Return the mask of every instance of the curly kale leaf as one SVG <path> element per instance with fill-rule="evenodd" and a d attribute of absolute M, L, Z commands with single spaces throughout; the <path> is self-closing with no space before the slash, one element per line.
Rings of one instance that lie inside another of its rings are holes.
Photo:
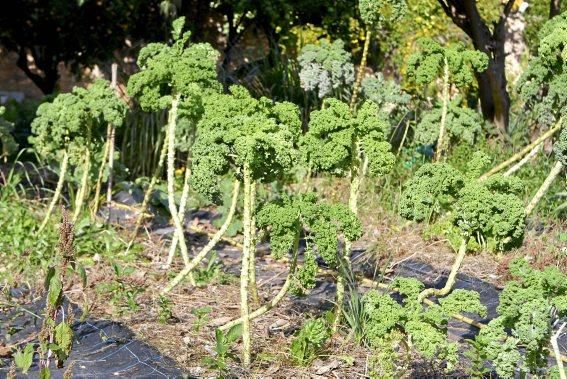
<path fill-rule="evenodd" d="M 514 378 L 516 370 L 522 358 L 518 348 L 519 341 L 515 338 L 511 337 L 506 333 L 502 318 L 499 317 L 489 322 L 487 326 L 481 329 L 475 340 L 477 344 L 477 349 L 483 352 L 487 359 L 492 362 L 499 377 L 506 378 Z"/>
<path fill-rule="evenodd" d="M 87 149 L 94 151 L 98 148 L 98 144 L 106 138 L 107 123 L 112 123 L 119 128 L 122 124 L 127 110 L 126 106 L 117 96 L 107 81 L 97 79 L 88 89 L 75 87 L 71 93 L 60 94 L 51 102 L 41 104 L 38 108 L 35 118 L 32 123 L 32 130 L 33 136 L 29 138 L 39 155 L 49 159 L 59 158 L 62 151 L 67 150 L 72 164 L 81 163 Z"/>
<path fill-rule="evenodd" d="M 308 44 L 303 47 L 298 57 L 298 59 L 301 69 L 299 74 L 302 88 L 307 91 L 316 91 L 319 98 L 323 98 L 328 95 L 334 90 L 344 85 L 351 85 L 354 81 L 354 66 L 351 61 L 351 54 L 344 49 L 344 43 L 339 39 L 330 44 L 327 40 L 323 39 L 317 44 Z"/>
<path fill-rule="evenodd" d="M 315 278 L 317 273 L 318 266 L 316 260 L 316 255 L 314 251 L 309 247 L 304 251 L 304 259 L 302 264 L 298 268 L 294 276 L 292 284 L 290 290 L 292 294 L 299 296 L 303 296 L 308 291 L 314 288 L 316 284 Z"/>
<path fill-rule="evenodd" d="M 538 54 L 530 60 L 528 67 L 520 79 L 518 85 L 521 97 L 536 117 L 540 124 L 550 126 L 562 115 L 566 115 L 567 103 L 567 69 L 567 14 L 563 13 L 549 20 L 541 29 L 539 35 L 539 41 Z"/>
<path fill-rule="evenodd" d="M 174 21 L 174 28 L 173 32 L 174 42 L 172 46 L 162 43 L 151 43 L 141 49 L 138 59 L 139 72 L 132 75 L 128 82 L 128 94 L 136 99 L 144 111 L 155 111 L 169 108 L 174 96 L 179 95 L 181 98 L 180 111 L 181 116 L 187 98 L 196 96 L 194 85 L 198 86 L 201 92 L 220 92 L 220 85 L 217 80 L 216 65 L 219 54 L 208 44 L 194 44 L 187 46 L 190 35 L 189 33 L 181 33 L 184 23 L 184 18 L 180 18 Z"/>
<path fill-rule="evenodd" d="M 344 235 L 345 240 L 354 241 L 361 237 L 362 233 L 362 226 L 356 215 L 345 206 L 341 204 L 328 204 L 323 203 L 304 206 L 303 212 L 302 216 L 306 227 L 309 231 L 309 238 L 317 248 L 319 254 L 328 265 L 335 268 L 339 266 L 339 236 Z"/>
<path fill-rule="evenodd" d="M 421 221 L 427 220 L 432 216 L 450 208 L 465 184 L 465 178 L 460 172 L 449 165 L 444 163 L 424 164 L 405 185 L 399 204 L 399 213 L 405 218 L 410 220 Z"/>
<path fill-rule="evenodd" d="M 299 108 L 291 103 L 274 103 L 267 98 L 253 99 L 245 88 L 235 86 L 231 88 L 231 94 L 212 94 L 203 100 L 204 114 L 198 124 L 198 135 L 193 148 L 199 151 L 193 153 L 194 158 L 192 183 L 195 189 L 212 200 L 217 199 L 219 190 L 216 183 L 218 176 L 223 174 L 232 167 L 239 176 L 245 166 L 250 170 L 253 180 L 260 182 L 270 182 L 279 178 L 295 165 L 298 155 L 295 146 L 300 133 Z"/>
<path fill-rule="evenodd" d="M 364 324 L 364 334 L 370 345 L 380 344 L 381 340 L 398 325 L 405 320 L 405 314 L 403 307 L 394 300 L 388 295 L 382 294 L 375 290 L 371 290 L 363 296 L 364 311 L 367 316 L 367 320 Z"/>
<path fill-rule="evenodd" d="M 458 314 L 462 312 L 466 312 L 473 313 L 482 317 L 487 317 L 487 309 L 485 305 L 480 302 L 480 295 L 478 292 L 461 289 L 455 289 L 447 296 L 439 299 L 439 302 L 443 311 L 448 315 Z"/>
<path fill-rule="evenodd" d="M 555 142 L 554 147 L 554 152 L 557 160 L 563 164 L 563 166 L 567 167 L 567 127 L 563 127 L 563 128 L 559 137 L 557 141 Z"/>
<path fill-rule="evenodd" d="M 465 87 L 470 85 L 474 80 L 474 72 L 483 72 L 488 66 L 488 57 L 484 53 L 474 50 L 468 50 L 463 43 L 454 44 L 447 47 L 443 47 L 437 42 L 429 38 L 418 40 L 419 51 L 410 56 L 408 60 L 408 76 L 419 85 L 422 85 L 431 83 L 441 76 L 444 69 L 445 61 L 447 62 L 450 77 L 449 80 L 458 87 Z"/>
<path fill-rule="evenodd" d="M 547 366 L 547 345 L 552 332 L 553 315 L 552 308 L 556 307 L 557 315 L 561 317 L 566 315 L 565 300 L 567 296 L 567 276 L 555 267 L 548 267 L 543 270 L 532 269 L 525 259 L 517 259 L 509 263 L 510 273 L 517 279 L 508 282 L 500 295 L 500 302 L 497 310 L 500 315 L 499 322 L 502 326 L 511 329 L 513 337 L 525 347 L 525 353 L 524 364 L 527 370 L 534 373 Z"/>
<path fill-rule="evenodd" d="M 394 23 L 402 19 L 407 13 L 407 5 L 405 0 L 359 0 L 359 11 L 362 19 L 368 28 L 369 27 L 379 28 L 386 23 Z"/>
<path fill-rule="evenodd" d="M 407 93 L 394 81 L 385 79 L 382 73 L 378 73 L 371 76 L 368 76 L 363 79 L 361 84 L 362 92 L 366 99 L 373 102 L 379 107 L 380 111 L 387 115 L 391 115 L 397 111 L 405 111 L 407 108 L 411 100 L 411 95 Z"/>
<path fill-rule="evenodd" d="M 482 132 L 482 126 L 484 122 L 480 114 L 472 109 L 459 106 L 460 99 L 455 100 L 457 101 L 452 101 L 448 104 L 446 120 L 446 128 L 447 138 L 452 145 L 463 142 L 473 146 Z M 415 128 L 414 143 L 421 145 L 432 145 L 436 143 L 439 137 L 439 128 L 442 111 L 440 107 L 436 107 L 425 114 Z"/>
<path fill-rule="evenodd" d="M 390 127 L 388 123 L 379 117 L 379 110 L 375 103 L 365 102 L 354 117 L 351 113 L 348 104 L 335 99 L 326 99 L 321 110 L 312 112 L 308 131 L 304 136 L 301 142 L 301 148 L 305 159 L 315 171 L 329 172 L 338 175 L 345 175 L 349 173 L 353 163 L 361 150 L 368 160 L 369 175 L 382 175 L 392 170 L 395 157 L 390 151 L 391 147 L 386 140 Z"/>
<path fill-rule="evenodd" d="M 280 259 L 291 250 L 300 231 L 301 227 L 301 207 L 302 199 L 289 197 L 284 197 L 283 199 L 264 205 L 256 215 L 256 223 L 260 229 L 265 229 L 270 228 L 269 234 L 271 251 L 276 259 Z"/>
<path fill-rule="evenodd" d="M 458 199 L 454 205 L 454 223 L 465 236 L 486 240 L 490 239 L 494 240 L 498 249 L 505 250 L 522 243 L 525 227 L 525 210 L 523 202 L 518 196 L 509 191 L 503 192 L 498 191 L 498 187 L 491 187 L 486 183 L 471 181 L 458 193 Z M 500 186 L 505 178 L 501 177 Z"/>
<path fill-rule="evenodd" d="M 272 250 L 277 259 L 287 253 L 291 248 L 300 231 L 305 230 L 305 238 L 310 248 L 315 248 L 319 255 L 332 267 L 338 267 L 339 240 L 341 236 L 348 240 L 353 241 L 361 237 L 362 227 L 357 217 L 345 206 L 341 204 L 329 204 L 317 202 L 315 194 L 306 194 L 301 196 L 287 197 L 263 206 L 257 215 L 257 225 L 263 229 L 269 229 L 269 233 Z M 308 265 L 305 270 L 313 270 Z"/>

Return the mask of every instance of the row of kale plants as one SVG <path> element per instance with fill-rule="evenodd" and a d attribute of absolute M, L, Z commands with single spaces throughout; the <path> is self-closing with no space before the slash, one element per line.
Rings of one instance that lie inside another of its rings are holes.
<path fill-rule="evenodd" d="M 173 21 L 172 44 L 152 43 L 142 49 L 138 57 L 139 72 L 130 77 L 126 92 L 147 112 L 168 110 L 159 162 L 146 192 L 131 240 L 139 233 L 152 192 L 165 166 L 168 207 L 175 230 L 168 258 L 168 266 L 179 251 L 185 267 L 163 290 L 164 295 L 188 278 L 224 235 L 233 220 L 239 197 L 243 199 L 243 240 L 240 282 L 240 317 L 219 328 L 225 331 L 238 326 L 242 334 L 242 364 L 249 367 L 252 357 L 251 322 L 276 306 L 289 293 L 304 294 L 315 286 L 318 255 L 336 274 L 336 306 L 328 329 L 337 333 L 342 320 L 348 278 L 352 277 L 351 256 L 353 243 L 364 234 L 357 206 L 364 181 L 388 175 L 397 159 L 389 140 L 410 96 L 380 76 L 364 77 L 367 45 L 355 80 L 350 56 L 339 41 L 305 46 L 300 56 L 302 86 L 323 99 L 321 108 L 310 113 L 305 133 L 297 104 L 254 98 L 243 86 L 233 86 L 224 91 L 216 76 L 218 53 L 207 43 L 189 43 L 190 34 L 184 31 L 184 18 Z M 364 295 L 363 340 L 391 361 L 398 357 L 401 347 L 443 362 L 449 370 L 458 362 L 457 346 L 446 339 L 448 318 L 463 311 L 486 315 L 477 292 L 453 290 L 456 275 L 467 253 L 486 248 L 503 252 L 522 244 L 526 219 L 567 163 L 567 128 L 564 128 L 567 24 L 567 14 L 550 20 L 541 31 L 539 55 L 531 60 L 518 88 L 526 103 L 548 128 L 547 132 L 506 161 L 491 169 L 491 158 L 479 152 L 473 155 L 464 173 L 445 162 L 451 144 L 461 141 L 474 144 L 482 131 L 477 113 L 461 106 L 460 97 L 450 98 L 450 93 L 471 83 L 475 72 L 487 70 L 487 56 L 459 45 L 445 47 L 432 40 L 424 40 L 408 63 L 408 76 L 419 86 L 442 81 L 441 104 L 425 115 L 414 131 L 414 143 L 435 146 L 433 161 L 422 166 L 404 187 L 398 210 L 405 219 L 420 222 L 443 220 L 460 240 L 456 258 L 444 288 L 430 289 L 414 279 L 397 278 L 382 292 L 374 290 Z M 77 88 L 40 106 L 33 124 L 32 143 L 41 158 L 60 162 L 59 182 L 39 232 L 46 226 L 61 195 L 67 171 L 73 168 L 80 179 L 75 198 L 73 220 L 78 220 L 95 178 L 96 198 L 108 163 L 115 158 L 110 147 L 109 128 L 120 128 L 129 109 L 107 82 L 100 80 L 87 89 Z M 552 335 L 554 319 L 567 315 L 567 277 L 554 267 L 541 272 L 530 268 L 525 261 L 514 261 L 510 270 L 519 279 L 508 283 L 500 298 L 499 317 L 483 326 L 473 345 L 479 361 L 490 361 L 501 377 L 513 377 L 516 369 L 540 375 L 547 367 L 548 344 Z M 228 175 L 234 180 L 231 201 L 225 222 L 197 254 L 190 256 L 183 225 L 191 188 L 216 204 L 221 200 L 219 182 Z M 256 247 L 261 236 L 268 238 L 274 258 L 288 258 L 290 273 L 276 297 L 254 310 L 251 306 L 257 298 L 256 267 Z M 522 199 L 523 184 L 513 176 L 544 141 L 558 134 L 555 144 L 556 165 L 527 206 Z M 309 182 L 314 174 L 348 178 L 350 187 L 348 204 L 332 204 L 320 201 Z M 300 166 L 307 172 L 302 189 L 265 204 L 259 204 L 257 191 L 260 184 L 283 180 Z M 402 3 L 360 1 L 361 13 L 367 25 L 367 43 L 382 16 L 394 21 L 404 14 Z M 184 185 L 178 202 L 175 195 L 175 166 L 184 165 Z M 352 84 L 350 103 L 334 97 L 339 87 Z M 391 299 L 389 291 L 399 292 L 403 298 L 402 304 Z M 300 260 L 300 238 L 304 238 L 306 247 Z M 372 8 L 388 3 L 389 13 Z M 175 162 L 179 156 L 187 157 L 185 162 Z M 562 371 L 561 356 L 556 362 Z"/>

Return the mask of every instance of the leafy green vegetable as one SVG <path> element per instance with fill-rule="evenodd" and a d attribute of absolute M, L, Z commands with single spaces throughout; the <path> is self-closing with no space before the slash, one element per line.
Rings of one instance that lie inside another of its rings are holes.
<path fill-rule="evenodd" d="M 486 328 L 482 328 L 476 339 L 476 348 L 489 359 L 493 362 L 499 375 L 504 378 L 513 378 L 517 369 L 534 374 L 547 369 L 548 344 L 552 333 L 552 326 L 555 317 L 564 317 L 567 313 L 567 309 L 562 306 L 567 295 L 567 276 L 554 266 L 548 267 L 541 271 L 531 268 L 527 260 L 519 258 L 510 262 L 509 267 L 510 273 L 517 279 L 507 282 L 500 296 L 500 302 L 497 309 L 499 317 L 491 321 Z M 505 331 L 511 329 L 511 336 Z"/>
<path fill-rule="evenodd" d="M 307 321 L 292 341 L 290 352 L 295 362 L 301 365 L 306 365 L 313 361 L 317 356 L 319 352 L 331 335 L 331 328 L 323 317 Z"/>
<path fill-rule="evenodd" d="M 361 17 L 367 27 L 371 27 L 380 28 L 383 23 L 394 23 L 400 20 L 407 12 L 407 5 L 405 0 L 359 0 L 359 9 Z"/>
<path fill-rule="evenodd" d="M 125 103 L 117 97 L 107 81 L 103 80 L 97 80 L 88 89 L 75 87 L 71 93 L 60 94 L 51 102 L 44 103 L 39 106 L 36 117 L 31 124 L 33 136 L 29 138 L 39 155 L 48 159 L 60 159 L 63 151 L 68 153 L 72 164 L 82 163 L 86 153 L 100 150 L 106 136 L 107 124 L 112 122 L 117 128 L 122 125 L 127 109 Z"/>
<path fill-rule="evenodd" d="M 244 87 L 231 87 L 231 94 L 214 94 L 208 97 L 204 104 L 205 113 L 199 124 L 200 131 L 193 148 L 193 173 L 191 182 L 195 190 L 211 200 L 220 201 L 220 192 L 218 185 L 218 177 L 227 174 L 231 167 L 237 176 L 241 177 L 244 166 L 249 166 L 253 181 L 270 182 L 279 178 L 294 165 L 298 157 L 294 146 L 299 137 L 301 125 L 298 107 L 290 103 L 273 103 L 268 98 L 253 99 Z"/>
<path fill-rule="evenodd" d="M 390 129 L 389 123 L 380 118 L 378 106 L 371 102 L 365 102 L 359 110 L 356 116 L 352 115 L 347 104 L 335 99 L 326 99 L 321 110 L 312 112 L 308 131 L 304 136 L 301 145 L 304 157 L 312 166 L 315 171 L 329 172 L 336 175 L 347 175 L 353 168 L 353 162 L 357 159 L 359 152 L 368 157 L 368 172 L 372 175 L 383 175 L 391 170 L 395 159 L 394 155 L 390 152 L 391 146 L 386 140 Z"/>
<path fill-rule="evenodd" d="M 466 49 L 465 45 L 461 43 L 454 44 L 444 47 L 433 39 L 426 38 L 418 40 L 418 45 L 419 51 L 411 55 L 408 60 L 408 77 L 420 85 L 428 84 L 440 77 L 446 60 L 450 76 L 449 80 L 458 87 L 465 87 L 470 85 L 474 80 L 474 72 L 481 72 L 487 69 L 488 63 L 488 57 L 483 53 L 476 50 L 472 50 Z"/>
<path fill-rule="evenodd" d="M 476 292 L 458 289 L 440 300 L 440 305 L 435 304 L 425 308 L 418 299 L 418 296 L 425 286 L 415 278 L 396 278 L 392 284 L 403 297 L 402 304 L 396 301 L 388 294 L 382 294 L 375 290 L 369 291 L 363 298 L 365 310 L 367 316 L 364 326 L 365 337 L 372 348 L 382 348 L 386 345 L 391 345 L 394 337 L 400 343 L 409 339 L 417 352 L 427 359 L 433 359 L 446 362 L 448 371 L 452 369 L 458 360 L 457 347 L 456 343 L 449 341 L 447 335 L 447 324 L 451 315 L 465 311 L 485 316 L 487 311 L 485 306 L 481 303 L 479 294 Z M 395 360 L 398 354 L 394 354 L 390 359 Z"/>
<path fill-rule="evenodd" d="M 349 85 L 353 83 L 354 79 L 354 66 L 351 61 L 351 54 L 345 50 L 343 41 L 337 40 L 330 44 L 326 39 L 321 39 L 318 44 L 308 44 L 303 47 L 298 57 L 301 70 L 299 74 L 302 88 L 307 91 L 316 91 L 319 98 L 323 98 L 342 85 Z"/>
<path fill-rule="evenodd" d="M 539 33 L 539 44 L 536 57 L 531 58 L 527 68 L 520 79 L 518 85 L 521 98 L 525 101 L 527 106 L 536 117 L 539 123 L 546 126 L 551 126 L 561 116 L 566 115 L 567 103 L 567 73 L 566 69 L 567 65 L 566 43 L 567 39 L 567 13 L 564 12 L 546 22 Z"/>
<path fill-rule="evenodd" d="M 484 122 L 480 114 L 469 108 L 464 108 L 459 105 L 461 99 L 456 99 L 448 103 L 446 126 L 447 139 L 450 144 L 457 144 L 463 142 L 473 146 L 482 132 L 482 126 Z M 439 125 L 441 121 L 442 111 L 440 107 L 437 107 L 426 113 L 417 125 L 415 129 L 414 142 L 419 145 L 433 145 L 439 139 Z"/>

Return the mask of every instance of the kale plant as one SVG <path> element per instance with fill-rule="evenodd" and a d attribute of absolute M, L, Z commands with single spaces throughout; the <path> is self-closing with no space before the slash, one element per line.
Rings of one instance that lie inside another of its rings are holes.
<path fill-rule="evenodd" d="M 348 52 L 344 50 L 344 43 L 340 40 L 335 40 L 332 44 L 323 38 L 318 45 L 312 44 L 308 44 L 303 47 L 299 55 L 298 59 L 301 69 L 299 74 L 302 88 L 307 91 L 312 91 L 316 92 L 319 98 L 323 98 L 330 94 L 339 87 L 352 84 L 354 80 L 354 67 L 351 61 L 351 56 Z"/>
<path fill-rule="evenodd" d="M 366 34 L 361 61 L 354 85 L 350 102 L 350 108 L 353 112 L 357 104 L 358 93 L 363 79 L 366 68 L 366 64 L 373 31 L 375 32 L 387 23 L 394 23 L 406 15 L 407 11 L 407 7 L 406 0 L 359 0 L 358 9 L 366 28 Z"/>
<path fill-rule="evenodd" d="M 551 127 L 559 118 L 567 116 L 567 54 L 567 12 L 546 21 L 539 33 L 539 45 L 537 49 L 537 55 L 531 59 L 526 70 L 520 79 L 518 85 L 521 98 L 525 101 L 527 108 L 531 110 L 541 125 Z"/>
<path fill-rule="evenodd" d="M 444 155 L 446 147 L 445 137 L 449 102 L 449 93 L 450 85 L 453 84 L 457 87 L 464 87 L 470 85 L 474 79 L 474 72 L 480 72 L 486 70 L 488 63 L 488 57 L 479 51 L 466 49 L 464 45 L 460 43 L 444 47 L 432 39 L 420 39 L 419 44 L 419 51 L 410 56 L 408 63 L 408 77 L 418 85 L 427 85 L 442 77 L 442 103 L 439 121 L 439 128 L 435 158 L 436 162 Z"/>
<path fill-rule="evenodd" d="M 445 124 L 446 141 L 448 146 L 463 143 L 473 146 L 481 135 L 483 131 L 482 126 L 484 122 L 479 113 L 469 108 L 464 108 L 459 105 L 461 99 L 456 99 L 448 103 Z M 438 141 L 440 133 L 439 127 L 442 117 L 442 108 L 436 107 L 425 114 L 415 128 L 414 143 L 418 145 L 433 145 Z"/>
<path fill-rule="evenodd" d="M 524 259 L 520 258 L 510 262 L 509 268 L 514 280 L 507 282 L 500 296 L 500 302 L 497 309 L 499 316 L 490 322 L 487 327 L 482 328 L 475 340 L 476 353 L 482 355 L 493 364 L 499 376 L 503 378 L 514 378 L 518 369 L 522 375 L 527 373 L 545 376 L 550 374 L 547 358 L 549 354 L 548 345 L 553 332 L 553 324 L 556 319 L 567 316 L 567 276 L 556 267 L 550 266 L 541 271 L 530 267 L 529 263 Z"/>
<path fill-rule="evenodd" d="M 393 80 L 386 80 L 381 72 L 367 77 L 362 80 L 361 87 L 364 98 L 375 103 L 379 108 L 385 118 L 390 120 L 391 126 L 397 126 L 407 113 L 412 96 L 407 93 Z"/>
<path fill-rule="evenodd" d="M 454 291 L 449 295 L 439 300 L 439 304 L 433 304 L 427 307 L 422 306 L 419 296 L 424 288 L 423 284 L 414 278 L 396 278 L 392 283 L 391 287 L 396 289 L 403 297 L 402 303 L 397 302 L 388 294 L 383 294 L 373 289 L 364 296 L 364 309 L 367 316 L 364 326 L 365 339 L 371 347 L 378 350 L 387 349 L 390 353 L 390 357 L 382 356 L 380 364 L 387 367 L 393 367 L 393 362 L 402 357 L 402 349 L 407 349 L 406 353 L 410 353 L 409 349 L 415 349 L 422 357 L 439 362 L 445 362 L 447 371 L 452 370 L 458 361 L 457 344 L 448 340 L 447 331 L 447 324 L 452 315 L 465 311 L 486 317 L 486 308 L 480 301 L 480 295 L 476 292 L 459 289 Z M 391 345 L 398 346 L 392 349 Z M 383 373 L 389 375 L 393 373 Z"/>
<path fill-rule="evenodd" d="M 73 221 L 76 221 L 81 211 L 83 203 L 88 194 L 89 176 L 92 160 L 101 149 L 106 136 L 107 124 L 111 123 L 118 127 L 122 125 L 126 112 L 126 106 L 117 96 L 107 81 L 97 80 L 88 89 L 75 87 L 71 93 L 60 94 L 51 102 L 44 103 L 39 106 L 36 117 L 32 123 L 32 130 L 33 136 L 29 138 L 36 151 L 42 158 L 61 162 L 58 182 L 55 193 L 38 233 L 44 228 L 60 196 L 69 164 L 75 166 L 81 174 L 79 189 L 77 193 Z"/>
<path fill-rule="evenodd" d="M 424 290 L 420 296 L 422 300 L 431 295 L 443 296 L 450 292 L 463 259 L 466 253 L 469 240 L 473 239 L 483 246 L 490 246 L 497 250 L 504 251 L 521 244 L 523 238 L 525 225 L 525 207 L 520 197 L 523 187 L 521 182 L 515 178 L 496 175 L 483 181 L 477 179 L 489 160 L 483 153 L 475 153 L 465 174 L 444 163 L 427 164 L 421 167 L 405 186 L 399 205 L 399 214 L 408 219 L 418 221 L 428 221 L 445 211 L 450 221 L 460 232 L 461 242 L 456 259 L 444 288 L 440 290 L 430 289 Z"/>
<path fill-rule="evenodd" d="M 231 87 L 231 94 L 215 94 L 208 97 L 204 103 L 204 114 L 198 125 L 199 132 L 192 150 L 194 155 L 192 185 L 196 191 L 214 201 L 220 198 L 218 185 L 220 177 L 232 172 L 242 184 L 244 195 L 243 223 L 244 233 L 243 254 L 241 276 L 241 314 L 243 329 L 243 361 L 246 366 L 250 363 L 250 326 L 248 296 L 249 291 L 255 292 L 255 267 L 256 219 L 254 212 L 256 205 L 256 191 L 257 183 L 268 183 L 279 179 L 295 165 L 298 159 L 296 144 L 300 135 L 301 125 L 298 106 L 290 103 L 274 103 L 267 98 L 255 99 L 242 87 Z"/>
<path fill-rule="evenodd" d="M 348 105 L 336 99 L 326 99 L 321 110 L 312 112 L 308 131 L 304 136 L 301 142 L 301 148 L 304 159 L 312 171 L 319 172 L 327 172 L 337 176 L 350 176 L 349 208 L 357 217 L 358 213 L 358 200 L 361 184 L 366 176 L 377 177 L 390 173 L 396 157 L 391 152 L 391 145 L 386 141 L 390 128 L 389 123 L 379 116 L 379 110 L 377 105 L 368 101 L 363 104 L 354 116 L 351 112 Z M 339 276 L 337 284 L 337 311 L 336 315 L 338 323 L 342 313 L 342 303 L 344 296 L 344 278 Z M 344 252 L 345 269 L 350 270 L 350 261 L 351 243 L 347 240 Z"/>
<path fill-rule="evenodd" d="M 176 230 L 170 253 L 171 257 L 178 240 L 183 259 L 186 266 L 190 263 L 181 222 L 184 217 L 184 210 L 188 195 L 190 170 L 186 170 L 186 177 L 179 209 L 176 207 L 174 193 L 175 150 L 188 152 L 195 132 L 195 128 L 204 111 L 203 98 L 222 89 L 217 79 L 216 66 L 219 53 L 206 43 L 189 44 L 190 32 L 183 32 L 186 18 L 182 17 L 173 21 L 172 28 L 173 45 L 162 43 L 151 43 L 141 49 L 138 58 L 139 72 L 131 76 L 128 82 L 128 94 L 136 99 L 144 111 L 169 110 L 164 140 L 157 167 L 147 189 L 133 235 L 135 237 L 142 223 L 144 214 L 154 187 L 160 174 L 167 155 L 167 180 L 168 206 Z M 183 118 L 185 122 L 180 122 L 178 127 L 178 118 Z"/>

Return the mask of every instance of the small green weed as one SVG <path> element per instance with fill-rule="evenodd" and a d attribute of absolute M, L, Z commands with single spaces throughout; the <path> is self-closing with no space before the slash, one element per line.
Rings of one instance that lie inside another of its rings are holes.
<path fill-rule="evenodd" d="M 291 345 L 290 352 L 294 362 L 305 367 L 320 355 L 321 350 L 331 335 L 331 327 L 329 322 L 324 316 L 319 318 L 310 320 L 305 323 L 293 340 Z"/>
<path fill-rule="evenodd" d="M 202 328 L 202 327 L 206 325 L 209 320 L 208 315 L 211 311 L 212 313 L 212 308 L 208 306 L 205 306 L 201 307 L 193 308 L 191 312 L 196 318 L 196 319 L 193 323 L 193 328 L 195 332 L 199 332 Z"/>
<path fill-rule="evenodd" d="M 128 278 L 135 270 L 133 267 L 122 267 L 115 263 L 113 264 L 114 276 L 113 280 L 108 283 L 102 283 L 97 286 L 97 291 L 100 293 L 105 293 L 111 295 L 110 303 L 118 314 L 123 314 L 137 311 L 139 307 L 136 299 L 139 294 L 143 292 L 143 289 L 139 286 L 131 282 Z"/>
<path fill-rule="evenodd" d="M 220 329 L 216 329 L 215 332 L 216 343 L 214 349 L 215 353 L 215 357 L 206 357 L 202 360 L 209 368 L 217 370 L 222 374 L 226 373 L 228 369 L 228 365 L 227 364 L 229 359 L 236 360 L 237 358 L 235 354 L 231 352 L 231 346 L 242 336 L 242 327 L 240 324 L 234 326 L 225 333 L 223 333 Z"/>

